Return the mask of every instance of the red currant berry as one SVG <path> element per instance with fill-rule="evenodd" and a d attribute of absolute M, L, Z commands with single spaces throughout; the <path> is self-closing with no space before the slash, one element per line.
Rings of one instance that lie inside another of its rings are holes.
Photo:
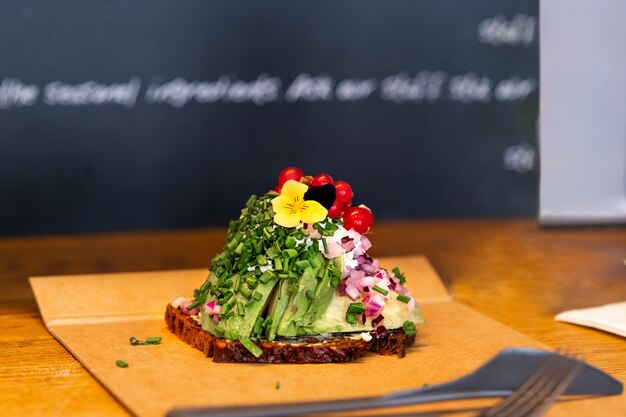
<path fill-rule="evenodd" d="M 342 204 L 350 204 L 353 197 L 353 193 L 351 187 L 347 182 L 343 181 L 335 181 L 334 184 L 336 192 L 336 197 L 338 201 Z"/>
<path fill-rule="evenodd" d="M 303 171 L 296 167 L 287 167 L 282 170 L 279 174 L 278 179 L 278 186 L 276 190 L 279 192 L 284 184 L 286 182 L 289 180 L 300 181 L 304 175 Z"/>
<path fill-rule="evenodd" d="M 344 206 L 336 200 L 335 201 L 332 206 L 328 209 L 328 216 L 335 219 L 341 217 Z"/>
<path fill-rule="evenodd" d="M 311 186 L 320 186 L 333 183 L 333 179 L 330 175 L 325 173 L 321 173 L 321 174 L 316 175 L 313 179 Z"/>
<path fill-rule="evenodd" d="M 373 224 L 374 220 L 373 216 L 371 212 L 367 207 L 351 207 L 346 210 L 343 215 L 343 225 L 347 230 L 353 229 L 358 233 L 362 234 L 369 230 Z"/>

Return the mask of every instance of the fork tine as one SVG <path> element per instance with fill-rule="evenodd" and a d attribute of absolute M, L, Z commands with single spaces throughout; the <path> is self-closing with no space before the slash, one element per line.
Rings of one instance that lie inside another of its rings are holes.
<path fill-rule="evenodd" d="M 543 380 L 550 373 L 554 363 L 557 359 L 557 355 L 550 355 L 540 366 L 526 381 L 511 394 L 499 403 L 480 414 L 480 417 L 504 416 L 507 411 L 508 410 L 528 398 L 528 393 L 533 391 L 535 386 Z"/>
<path fill-rule="evenodd" d="M 562 373 L 562 377 L 558 382 L 547 394 L 542 402 L 524 415 L 524 417 L 537 417 L 541 415 L 552 405 L 571 383 L 580 369 L 582 365 L 579 361 L 569 357 L 567 357 L 568 361 Z"/>
<path fill-rule="evenodd" d="M 560 384 L 568 373 L 571 364 L 570 359 L 559 355 L 555 355 L 554 360 L 549 363 L 543 377 L 538 380 L 526 393 L 515 402 L 510 404 L 506 413 L 503 413 L 503 416 L 510 417 L 519 417 L 526 416 L 541 405 L 552 393 Z"/>
<path fill-rule="evenodd" d="M 480 414 L 481 417 L 511 417 L 538 416 L 535 412 L 541 408 L 541 412 L 546 409 L 567 387 L 580 367 L 580 362 L 568 357 L 554 353 L 533 373 L 529 379 L 507 398 L 493 407 Z M 550 402 L 541 407 L 550 397 Z"/>

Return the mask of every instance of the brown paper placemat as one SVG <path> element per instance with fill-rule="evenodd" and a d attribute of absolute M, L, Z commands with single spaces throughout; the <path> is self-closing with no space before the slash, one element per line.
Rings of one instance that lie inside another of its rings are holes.
<path fill-rule="evenodd" d="M 407 285 L 421 305 L 427 324 L 418 326 L 418 340 L 403 359 L 372 354 L 359 361 L 345 364 L 293 365 L 243 364 L 218 364 L 170 334 L 165 325 L 163 317 L 167 303 L 181 295 L 189 296 L 206 278 L 207 270 L 192 270 L 31 278 L 31 283 L 46 327 L 103 385 L 133 413 L 139 416 L 162 416 L 173 407 L 248 404 L 326 399 L 374 395 L 443 382 L 460 376 L 476 368 L 503 348 L 517 346 L 545 348 L 542 344 L 454 301 L 425 257 L 381 258 L 381 264 L 389 268 L 397 266 L 407 275 Z M 551 409 L 549 415 L 594 415 L 601 410 L 604 415 L 626 415 L 626 404 L 623 396 L 563 403 Z M 151 336 L 163 336 L 162 344 L 154 346 L 131 346 L 128 341 L 130 335 L 142 339 Z M 114 365 L 117 358 L 126 361 L 130 367 L 123 369 Z"/>

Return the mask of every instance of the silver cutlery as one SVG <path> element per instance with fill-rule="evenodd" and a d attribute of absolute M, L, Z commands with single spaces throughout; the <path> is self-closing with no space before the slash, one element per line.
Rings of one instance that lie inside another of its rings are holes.
<path fill-rule="evenodd" d="M 575 378 L 583 363 L 571 357 L 555 353 L 546 359 L 544 363 L 514 392 L 496 405 L 481 412 L 478 417 L 539 417 L 551 406 Z"/>
<path fill-rule="evenodd" d="M 378 408 L 462 399 L 509 396 L 531 378 L 535 372 L 539 370 L 548 358 L 561 355 L 551 352 L 527 348 L 512 348 L 504 350 L 473 372 L 454 381 L 429 387 L 406 390 L 380 396 L 324 401 L 220 407 L 180 408 L 169 411 L 166 417 L 252 417 L 287 416 Z M 576 374 L 563 389 L 563 395 L 614 395 L 622 393 L 623 389 L 622 383 L 600 370 L 586 363 L 577 361 L 581 365 Z"/>

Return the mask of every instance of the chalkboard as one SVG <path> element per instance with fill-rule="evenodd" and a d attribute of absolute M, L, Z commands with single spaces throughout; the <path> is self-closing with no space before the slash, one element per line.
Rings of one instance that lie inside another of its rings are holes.
<path fill-rule="evenodd" d="M 312 175 L 325 171 L 352 184 L 356 202 L 370 205 L 377 220 L 425 217 L 530 216 L 537 211 L 536 131 L 538 108 L 538 0 L 507 2 L 495 0 L 386 1 L 360 0 L 277 1 L 81 1 L 58 0 L 2 3 L 0 12 L 0 235 L 43 234 L 220 226 L 237 215 L 248 196 L 274 187 L 279 169 L 294 164 Z"/>

